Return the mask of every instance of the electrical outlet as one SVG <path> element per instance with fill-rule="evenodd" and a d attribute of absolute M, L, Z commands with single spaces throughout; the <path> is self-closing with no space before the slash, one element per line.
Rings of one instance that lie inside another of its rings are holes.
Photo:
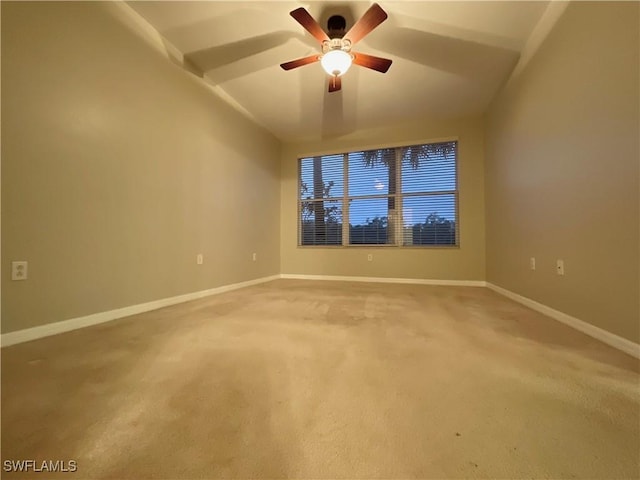
<path fill-rule="evenodd" d="M 558 258 L 556 266 L 557 274 L 557 275 L 561 275 L 561 276 L 565 274 L 564 265 L 564 261 Z"/>
<path fill-rule="evenodd" d="M 367 256 L 367 260 L 370 261 L 374 260 L 373 259 L 373 254 L 368 254 Z"/>
<path fill-rule="evenodd" d="M 204 263 L 204 259 L 203 254 L 198 254 L 196 260 L 196 261 L 198 265 L 202 265 Z"/>
<path fill-rule="evenodd" d="M 22 280 L 26 280 L 28 277 L 28 261 L 13 261 L 12 263 L 11 280 L 15 281 Z"/>
<path fill-rule="evenodd" d="M 532 270 L 536 270 L 536 261 L 535 257 L 531 257 L 530 260 L 530 269 Z"/>
<path fill-rule="evenodd" d="M 257 261 L 257 253 L 253 253 L 252 255 L 252 259 L 253 261 Z"/>

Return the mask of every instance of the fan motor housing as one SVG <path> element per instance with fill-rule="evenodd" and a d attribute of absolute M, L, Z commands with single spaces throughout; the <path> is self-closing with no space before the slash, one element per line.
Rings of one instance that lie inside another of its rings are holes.
<path fill-rule="evenodd" d="M 340 38 L 344 36 L 346 27 L 346 21 L 344 17 L 340 15 L 334 15 L 329 18 L 327 22 L 328 36 L 332 39 L 336 38 Z"/>

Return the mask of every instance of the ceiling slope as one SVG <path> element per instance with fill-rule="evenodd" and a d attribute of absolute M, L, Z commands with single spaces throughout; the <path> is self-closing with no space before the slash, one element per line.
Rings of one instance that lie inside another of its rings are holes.
<path fill-rule="evenodd" d="M 327 92 L 328 79 L 318 62 L 287 72 L 280 68 L 280 63 L 321 52 L 317 41 L 289 16 L 289 12 L 302 6 L 325 28 L 328 17 L 337 13 L 346 18 L 347 29 L 371 6 L 370 2 L 217 2 L 135 1 L 127 4 L 183 55 L 185 66 L 239 105 L 257 121 L 283 141 L 315 140 L 342 136 L 358 130 L 403 123 L 414 120 L 465 117 L 483 113 L 497 91 L 509 77 L 535 28 L 547 9 L 549 2 L 419 2 L 379 2 L 389 18 L 358 44 L 358 51 L 394 60 L 387 74 L 355 66 L 342 77 L 342 90 L 332 93 Z"/>

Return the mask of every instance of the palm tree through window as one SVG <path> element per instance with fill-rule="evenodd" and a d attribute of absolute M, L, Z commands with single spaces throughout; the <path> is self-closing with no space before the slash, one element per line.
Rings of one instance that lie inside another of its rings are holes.
<path fill-rule="evenodd" d="M 299 246 L 321 245 L 347 246 L 368 245 L 415 246 L 457 246 L 458 240 L 457 141 L 451 141 L 402 147 L 360 151 L 299 159 Z"/>

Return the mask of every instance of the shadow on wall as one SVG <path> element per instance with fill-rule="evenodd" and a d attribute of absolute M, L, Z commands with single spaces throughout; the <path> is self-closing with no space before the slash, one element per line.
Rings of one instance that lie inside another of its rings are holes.
<path fill-rule="evenodd" d="M 239 136 L 237 132 L 243 132 L 250 128 L 258 135 L 260 134 L 276 148 L 278 140 L 250 114 L 212 83 L 203 79 L 204 72 L 193 60 L 192 56 L 187 55 L 183 56 L 176 48 L 145 22 L 128 6 L 115 3 L 105 2 L 100 5 L 117 23 L 127 33 L 143 40 L 148 51 L 144 55 L 156 62 L 160 59 L 169 60 L 171 64 L 187 74 L 179 73 L 197 90 L 183 89 L 182 94 L 193 93 L 193 101 L 198 103 L 202 101 L 201 95 L 203 87 L 217 115 L 209 117 L 209 123 L 215 122 L 215 128 L 209 132 L 232 147 L 244 156 L 255 157 L 255 146 L 244 137 Z M 255 42 L 237 42 L 231 52 L 217 61 L 221 64 L 231 61 L 230 55 L 243 50 L 251 52 L 255 47 Z M 277 32 L 268 36 L 269 45 L 274 45 L 283 40 L 283 36 Z M 123 52 L 132 47 L 126 35 L 121 36 Z M 205 58 L 212 57 L 213 53 L 220 54 L 220 50 L 215 50 L 210 56 L 204 51 L 193 55 L 201 55 Z M 297 37 L 294 33 L 290 37 Z M 119 48 L 116 44 L 113 48 Z"/>

